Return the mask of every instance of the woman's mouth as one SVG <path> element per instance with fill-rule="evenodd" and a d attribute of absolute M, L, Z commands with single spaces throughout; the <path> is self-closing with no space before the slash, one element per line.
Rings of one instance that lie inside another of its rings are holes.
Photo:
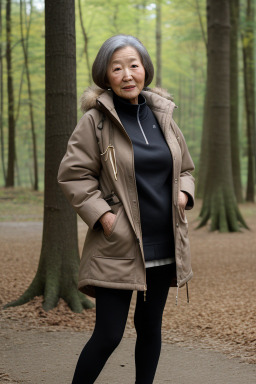
<path fill-rule="evenodd" d="M 130 91 L 128 90 L 133 90 L 135 87 L 135 85 L 133 85 L 124 87 L 123 86 L 123 90 Z"/>

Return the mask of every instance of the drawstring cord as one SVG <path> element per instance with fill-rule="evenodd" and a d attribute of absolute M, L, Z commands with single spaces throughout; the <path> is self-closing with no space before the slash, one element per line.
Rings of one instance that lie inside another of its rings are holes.
<path fill-rule="evenodd" d="M 186 286 L 187 298 L 187 303 L 189 303 L 189 293 L 188 286 L 188 282 L 186 282 Z"/>
<path fill-rule="evenodd" d="M 101 152 L 101 156 L 107 155 L 105 157 L 105 161 L 109 160 L 107 159 L 109 158 L 111 163 L 115 179 L 117 182 L 117 166 L 116 162 L 115 149 L 113 145 L 111 144 L 109 144 L 105 151 L 102 154 Z"/>
<path fill-rule="evenodd" d="M 176 299 L 176 307 L 178 304 L 178 293 L 179 287 L 177 284 L 177 288 Z"/>
<path fill-rule="evenodd" d="M 188 282 L 186 282 L 186 289 L 187 299 L 187 303 L 189 303 L 189 293 L 188 286 Z M 177 283 L 177 287 L 176 300 L 176 305 L 178 305 L 178 298 L 179 286 Z"/>
<path fill-rule="evenodd" d="M 101 152 L 101 156 L 107 155 L 105 157 L 105 161 L 109 160 L 107 159 L 109 158 L 111 163 L 115 179 L 117 182 L 117 167 L 116 160 L 115 149 L 113 145 L 111 144 L 109 144 L 105 151 L 102 154 Z M 99 123 L 97 127 L 100 130 L 102 130 L 104 126 L 104 122 L 106 118 L 107 117 L 103 114 L 102 120 Z M 113 129 L 111 125 L 110 132 L 110 142 L 113 141 Z"/>

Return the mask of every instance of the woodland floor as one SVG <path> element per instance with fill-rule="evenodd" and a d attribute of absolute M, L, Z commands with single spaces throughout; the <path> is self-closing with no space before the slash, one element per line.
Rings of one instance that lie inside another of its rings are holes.
<path fill-rule="evenodd" d="M 256 329 L 255 325 L 256 311 L 256 204 L 241 204 L 240 209 L 251 231 L 243 230 L 239 233 L 220 234 L 207 232 L 209 228 L 195 229 L 198 223 L 197 218 L 201 204 L 198 200 L 194 209 L 188 213 L 194 277 L 189 284 L 190 304 L 186 304 L 186 293 L 184 288 L 180 289 L 178 306 L 175 305 L 176 289 L 171 287 L 163 319 L 163 340 L 167 343 L 188 347 L 210 349 L 224 353 L 229 357 L 238 357 L 240 361 L 256 364 Z M 25 332 L 38 330 L 48 332 L 54 332 L 66 330 L 79 331 L 91 331 L 94 325 L 95 309 L 87 310 L 80 314 L 72 313 L 64 302 L 60 301 L 57 308 L 47 313 L 41 307 L 42 297 L 36 298 L 31 302 L 19 307 L 3 310 L 3 305 L 19 297 L 29 285 L 35 275 L 40 254 L 42 230 L 42 205 L 43 197 L 41 193 L 5 191 L 0 190 L 0 325 L 2 334 L 7 330 Z M 124 337 L 134 337 L 133 317 L 135 300 L 134 295 Z M 86 226 L 79 220 L 79 245 L 81 250 L 86 230 Z"/>

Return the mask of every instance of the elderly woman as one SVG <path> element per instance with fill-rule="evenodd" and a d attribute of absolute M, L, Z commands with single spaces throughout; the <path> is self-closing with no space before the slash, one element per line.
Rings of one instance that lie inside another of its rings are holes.
<path fill-rule="evenodd" d="M 170 286 L 182 287 L 192 278 L 187 224 L 185 209 L 193 208 L 194 180 L 190 173 L 194 167 L 183 136 L 171 116 L 175 106 L 167 92 L 160 89 L 153 90 L 146 88 L 152 81 L 154 70 L 149 54 L 140 41 L 133 36 L 117 35 L 104 42 L 93 64 L 92 75 L 97 87 L 87 89 L 81 99 L 84 113 L 69 141 L 67 151 L 60 165 L 58 180 L 63 191 L 74 208 L 88 226 L 79 272 L 79 289 L 86 294 L 96 298 L 96 321 L 94 333 L 80 354 L 72 384 L 87 384 L 94 383 L 107 360 L 119 343 L 123 335 L 133 291 L 138 291 L 134 319 L 137 336 L 135 350 L 136 384 L 149 384 L 153 382 L 161 350 L 161 332 L 162 316 Z"/>

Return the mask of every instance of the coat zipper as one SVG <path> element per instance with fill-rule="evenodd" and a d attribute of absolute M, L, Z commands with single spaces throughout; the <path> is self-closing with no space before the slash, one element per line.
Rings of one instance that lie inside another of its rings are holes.
<path fill-rule="evenodd" d="M 137 121 L 139 125 L 141 131 L 147 145 L 149 145 L 149 143 L 142 127 L 140 122 L 139 117 L 140 105 L 138 106 L 137 115 Z"/>
<path fill-rule="evenodd" d="M 132 142 L 129 136 L 122 125 L 117 120 L 117 122 L 120 126 L 122 130 L 127 137 L 131 145 L 133 157 L 132 155 L 133 177 L 134 181 L 135 180 L 134 161 L 134 154 Z M 144 270 L 145 282 L 143 293 L 144 291 L 144 301 L 146 301 L 146 293 L 147 289 L 146 276 L 146 268 L 145 261 L 144 257 L 142 257 L 144 266 Z M 147 144 L 149 144 L 144 133 L 137 115 L 138 122 L 144 136 Z M 102 108 L 106 110 L 107 114 L 110 112 L 98 99 L 98 103 L 102 106 Z M 138 197 L 137 188 L 135 188 L 136 193 L 137 197 L 137 203 L 138 201 Z M 142 233 L 140 229 L 140 234 L 142 239 Z M 139 247 L 140 245 L 140 241 L 138 237 Z M 139 207 L 138 205 L 138 212 L 140 212 Z M 134 227 L 136 227 L 135 224 Z M 114 117 L 113 114 L 112 116 Z"/>
<path fill-rule="evenodd" d="M 174 180 L 175 182 L 175 166 L 176 166 L 174 162 L 175 162 L 176 158 L 173 152 L 171 145 L 169 145 L 169 139 L 171 139 L 167 137 L 165 129 L 164 131 L 162 130 L 167 144 L 169 148 L 171 155 L 172 155 L 173 163 L 172 181 L 172 185 L 175 185 Z M 175 209 L 177 208 L 177 201 L 175 201 L 173 212 L 173 228 L 175 239 L 176 237 L 176 231 L 177 231 L 175 223 L 176 221 L 176 213 Z M 177 306 L 178 304 L 178 298 L 179 288 L 179 284 L 177 281 L 176 303 Z M 175 193 L 175 188 L 173 187 L 172 189 L 173 197 L 176 198 Z M 175 262 L 176 260 L 176 248 L 175 250 Z M 177 274 L 177 267 L 176 269 L 176 276 Z"/>

